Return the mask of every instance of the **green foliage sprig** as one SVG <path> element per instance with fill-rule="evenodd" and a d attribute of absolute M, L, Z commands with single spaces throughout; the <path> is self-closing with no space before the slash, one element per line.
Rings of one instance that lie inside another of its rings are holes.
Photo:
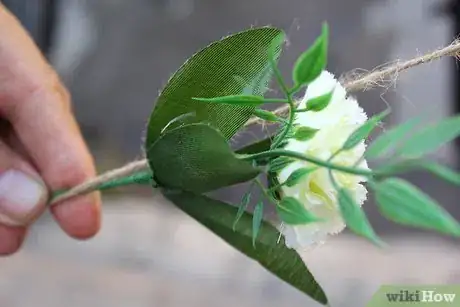
<path fill-rule="evenodd" d="M 250 241 L 241 251 L 256 260 L 283 279 L 323 304 L 327 302 L 323 292 L 312 278 L 307 282 L 285 277 L 290 273 L 286 270 L 274 270 L 272 263 L 266 261 L 270 255 L 260 251 L 260 245 L 266 244 L 284 253 L 288 251 L 282 243 L 264 241 L 266 233 L 278 232 L 263 222 L 264 203 L 258 200 L 255 205 L 253 215 L 246 212 L 250 202 L 252 189 L 257 186 L 270 204 L 274 205 L 281 222 L 292 225 L 305 224 L 322 221 L 311 213 L 295 198 L 282 196 L 278 191 L 281 186 L 293 186 L 318 168 L 327 168 L 337 191 L 340 213 L 350 230 L 382 247 L 383 242 L 374 231 L 365 214 L 345 188 L 338 185 L 331 170 L 366 177 L 370 188 L 374 191 L 379 210 L 387 219 L 400 224 L 430 229 L 454 236 L 460 236 L 460 225 L 433 200 L 411 184 L 395 176 L 405 171 L 424 168 L 446 180 L 459 184 L 460 176 L 448 169 L 435 164 L 414 163 L 414 158 L 419 158 L 458 136 L 460 132 L 460 117 L 449 118 L 435 125 L 423 129 L 406 138 L 421 121 L 414 119 L 392 129 L 372 142 L 362 159 L 377 159 L 393 151 L 376 169 L 368 170 L 358 168 L 360 160 L 352 167 L 336 164 L 330 159 L 325 161 L 301 153 L 282 149 L 290 138 L 306 142 L 319 131 L 309 127 L 294 127 L 295 113 L 306 112 L 319 112 L 328 107 L 334 91 L 307 101 L 305 109 L 298 109 L 294 100 L 294 94 L 317 78 L 325 68 L 327 62 L 328 28 L 325 23 L 321 35 L 310 48 L 300 55 L 293 68 L 293 86 L 289 89 L 277 66 L 277 61 L 284 38 L 284 33 L 268 28 L 264 30 L 271 33 L 263 48 L 248 48 L 259 51 L 257 60 L 254 54 L 244 54 L 253 63 L 259 61 L 260 65 L 244 71 L 261 81 L 267 83 L 272 72 L 285 98 L 271 99 L 263 97 L 267 84 L 248 82 L 241 88 L 232 83 L 234 72 L 221 70 L 222 62 L 213 62 L 224 87 L 217 89 L 217 83 L 213 83 L 214 92 L 203 92 L 201 86 L 185 89 L 180 100 L 160 96 L 160 103 L 152 114 L 146 148 L 153 148 L 147 152 L 155 180 L 167 194 L 171 191 L 193 193 L 194 201 L 186 201 L 196 209 L 188 213 L 235 246 L 244 241 L 242 234 Z M 273 140 L 269 138 L 261 143 L 251 144 L 245 149 L 233 153 L 225 140 L 231 138 L 252 114 L 264 120 L 279 123 L 280 127 Z M 235 208 L 219 203 L 235 213 L 230 222 L 229 217 L 216 216 L 218 206 L 209 206 L 210 201 L 199 193 L 247 181 L 252 182 L 239 207 Z M 182 139 L 173 137 L 166 145 L 163 140 L 166 136 L 156 134 L 156 117 L 173 119 L 181 114 L 168 111 L 162 113 L 162 104 L 168 104 L 171 110 L 177 110 L 180 104 L 181 112 L 193 111 L 199 114 L 195 124 L 181 126 Z M 336 154 L 352 149 L 368 137 L 389 113 L 389 109 L 372 117 L 350 135 Z M 277 182 L 276 172 L 297 160 L 308 162 L 316 166 L 298 169 L 283 183 Z M 269 111 L 262 109 L 264 105 L 274 103 L 288 104 L 289 114 L 287 118 L 281 118 Z M 191 70 L 186 80 L 192 78 L 209 81 L 213 71 L 207 71 L 205 77 L 202 70 Z M 168 197 L 181 208 L 184 197 Z M 298 265 L 295 270 L 303 271 L 306 276 L 312 276 L 305 267 Z M 219 43 L 235 46 L 236 42 L 228 42 L 235 37 L 229 37 Z M 268 177 L 269 187 L 261 185 L 260 176 Z M 243 60 L 233 64 L 240 68 L 248 63 Z M 219 227 L 215 227 L 216 220 L 209 220 L 210 215 L 219 220 Z M 252 219 L 252 223 L 241 223 L 243 218 Z M 237 80 L 248 80 L 247 76 L 238 76 Z M 280 262 L 293 261 L 296 256 L 288 260 L 279 258 Z M 162 148 L 160 155 L 156 153 L 158 147 Z M 394 144 L 404 140 L 400 147 Z M 202 108 L 208 113 L 199 113 Z M 194 131 L 199 126 L 201 133 Z M 238 35 L 249 35 L 250 31 Z M 235 55 L 240 52 L 233 48 Z M 225 117 L 225 121 L 218 120 Z"/>

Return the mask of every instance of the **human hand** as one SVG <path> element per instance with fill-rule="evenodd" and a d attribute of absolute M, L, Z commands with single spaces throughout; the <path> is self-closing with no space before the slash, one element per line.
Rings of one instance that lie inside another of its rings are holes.
<path fill-rule="evenodd" d="M 51 191 L 69 188 L 78 184 L 95 175 L 95 170 L 92 158 L 83 140 L 76 122 L 72 114 L 69 95 L 55 72 L 49 65 L 17 19 L 8 12 L 0 2 L 0 255 L 11 254 L 18 250 L 24 239 L 28 227 L 45 209 Z M 65 201 L 52 207 L 52 213 L 63 230 L 72 237 L 80 239 L 89 238 L 96 234 L 100 226 L 100 197 L 97 192 Z"/>

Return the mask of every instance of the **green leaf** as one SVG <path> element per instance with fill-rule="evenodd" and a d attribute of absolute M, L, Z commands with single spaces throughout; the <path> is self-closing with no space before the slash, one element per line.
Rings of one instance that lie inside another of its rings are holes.
<path fill-rule="evenodd" d="M 259 169 L 253 167 L 249 162 L 238 159 L 232 151 L 227 141 L 216 129 L 204 124 L 190 124 L 169 131 L 163 134 L 147 152 L 150 167 L 153 171 L 155 181 L 161 186 L 171 189 L 178 189 L 193 192 L 205 192 L 247 181 L 254 178 L 260 173 Z"/>
<path fill-rule="evenodd" d="M 256 241 L 261 225 L 263 217 L 263 209 L 264 205 L 263 202 L 259 202 L 255 207 L 253 215 L 252 240 L 253 247 L 255 247 L 256 243 Z"/>
<path fill-rule="evenodd" d="M 460 132 L 460 116 L 454 116 L 456 117 L 451 117 L 435 124 L 427 127 L 416 133 L 401 146 L 397 152 L 399 155 L 414 157 L 422 156 L 436 150 L 443 145 L 459 136 Z"/>
<path fill-rule="evenodd" d="M 320 96 L 310 99 L 306 102 L 306 106 L 305 111 L 312 111 L 317 112 L 321 111 L 326 108 L 329 104 L 332 98 L 334 91 L 335 90 L 330 91 L 330 92 Z"/>
<path fill-rule="evenodd" d="M 445 166 L 439 164 L 435 162 L 427 161 L 422 161 L 424 162 L 420 163 L 420 167 L 449 182 L 455 185 L 460 185 L 460 174 Z"/>
<path fill-rule="evenodd" d="M 235 230 L 237 224 L 245 212 L 250 202 L 251 196 L 251 190 L 249 190 L 243 197 L 243 198 L 237 212 L 235 220 L 233 224 L 233 230 Z"/>
<path fill-rule="evenodd" d="M 281 156 L 282 157 L 278 157 L 270 161 L 269 166 L 269 171 L 275 173 L 279 172 L 287 166 L 295 161 L 295 159 L 287 157 Z"/>
<path fill-rule="evenodd" d="M 289 177 L 286 180 L 284 184 L 289 187 L 295 186 L 298 183 L 306 176 L 316 169 L 316 167 L 305 167 L 307 168 L 302 168 L 298 169 L 291 173 Z"/>
<path fill-rule="evenodd" d="M 305 141 L 310 139 L 314 137 L 315 135 L 319 130 L 317 129 L 312 128 L 304 126 L 295 128 L 293 138 L 299 141 Z"/>
<path fill-rule="evenodd" d="M 358 145 L 358 144 L 369 136 L 375 128 L 381 121 L 385 117 L 390 113 L 390 109 L 388 109 L 372 117 L 362 125 L 353 132 L 344 143 L 342 150 L 349 150 L 353 148 Z"/>
<path fill-rule="evenodd" d="M 420 123 L 420 118 L 413 118 L 404 123 L 393 128 L 387 131 L 376 138 L 367 148 L 365 153 L 365 157 L 370 158 L 376 158 L 383 155 L 387 153 L 395 147 L 404 137 Z"/>
<path fill-rule="evenodd" d="M 325 23 L 322 28 L 322 33 L 320 37 L 316 39 L 312 46 L 306 51 L 300 55 L 295 64 L 293 70 L 293 78 L 295 85 L 297 88 L 301 86 L 306 85 L 310 83 L 319 76 L 326 66 L 327 62 L 328 36 L 329 34 L 328 25 Z"/>
<path fill-rule="evenodd" d="M 234 95 L 248 95 L 263 96 L 272 75 L 272 71 L 267 55 L 267 51 L 275 38 L 283 32 L 276 28 L 267 27 L 252 29 L 229 36 L 211 44 L 191 57 L 172 77 L 157 99 L 156 105 L 149 119 L 145 148 L 149 148 L 158 139 L 163 128 L 171 120 L 182 114 L 193 112 L 197 113 L 194 122 L 206 122 L 219 130 L 229 140 L 246 122 L 252 115 L 254 106 L 241 106 L 221 104 L 197 103 L 191 97 L 212 97 Z M 247 82 L 242 84 L 241 80 Z"/>
<path fill-rule="evenodd" d="M 408 182 L 398 178 L 390 178 L 373 185 L 380 212 L 387 218 L 397 223 L 404 225 L 417 227 L 434 230 L 443 233 L 456 236 L 460 236 L 460 226 L 454 218 L 440 206 L 430 197 Z"/>
<path fill-rule="evenodd" d="M 338 198 L 339 206 L 341 213 L 346 225 L 355 233 L 368 239 L 378 245 L 382 247 L 382 242 L 380 238 L 376 235 L 365 214 L 359 205 L 354 200 L 346 189 L 342 188 L 338 190 Z"/>
<path fill-rule="evenodd" d="M 327 304 L 327 299 L 323 291 L 314 278 L 298 254 L 292 249 L 288 249 L 285 245 L 283 237 L 278 244 L 279 234 L 276 228 L 269 224 L 268 222 L 262 221 L 257 239 L 257 250 L 252 246 L 252 216 L 248 213 L 244 213 L 240 220 L 236 231 L 232 231 L 232 222 L 237 210 L 237 208 L 226 203 L 203 196 L 185 192 L 164 195 L 169 199 L 179 208 L 209 229 L 215 234 L 232 246 L 250 258 L 256 261 L 269 271 L 287 283 L 301 291 L 322 304 Z"/>
<path fill-rule="evenodd" d="M 280 122 L 283 120 L 273 113 L 269 111 L 261 109 L 255 109 L 253 112 L 254 115 L 263 120 L 271 122 Z"/>
<path fill-rule="evenodd" d="M 281 220 L 287 224 L 292 225 L 306 224 L 308 223 L 321 221 L 310 213 L 309 213 L 303 205 L 296 199 L 292 197 L 284 197 L 278 205 L 276 206 L 277 212 Z"/>
<path fill-rule="evenodd" d="M 269 150 L 272 142 L 271 136 L 270 136 L 266 138 L 245 146 L 239 149 L 234 153 L 238 154 L 252 154 Z"/>
<path fill-rule="evenodd" d="M 248 95 L 229 95 L 231 96 L 226 96 L 210 98 L 200 98 L 194 97 L 191 99 L 204 102 L 215 103 L 219 103 L 235 105 L 246 106 L 254 106 L 256 107 L 264 103 L 264 97 L 260 96 Z"/>

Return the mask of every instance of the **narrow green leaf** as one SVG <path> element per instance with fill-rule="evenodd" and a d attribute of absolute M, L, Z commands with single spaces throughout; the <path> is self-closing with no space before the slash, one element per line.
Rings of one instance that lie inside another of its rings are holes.
<path fill-rule="evenodd" d="M 232 105 L 249 106 L 254 106 L 256 107 L 264 103 L 264 97 L 251 95 L 229 95 L 231 96 L 226 96 L 210 98 L 200 98 L 194 97 L 191 99 L 196 100 L 203 102 L 216 103 L 230 104 Z"/>
<path fill-rule="evenodd" d="M 436 162 L 420 158 L 421 159 L 411 159 L 399 161 L 395 163 L 386 165 L 379 168 L 375 169 L 376 173 L 380 173 L 386 177 L 393 176 L 415 170 L 424 170 L 429 172 L 441 178 L 442 179 L 455 185 L 460 185 L 460 174 L 452 169 L 451 169 Z"/>
<path fill-rule="evenodd" d="M 312 46 L 306 51 L 302 54 L 297 59 L 293 69 L 293 78 L 296 88 L 308 84 L 318 77 L 325 68 L 327 63 L 328 40 L 329 32 L 328 25 L 325 23 L 322 28 L 322 33 L 320 37 L 316 39 Z"/>
<path fill-rule="evenodd" d="M 233 224 L 233 230 L 235 230 L 238 222 L 241 218 L 247 209 L 248 206 L 250 202 L 251 196 L 251 191 L 249 190 L 243 197 L 243 198 L 237 212 L 235 220 Z"/>
<path fill-rule="evenodd" d="M 353 132 L 344 143 L 342 150 L 349 150 L 353 148 L 358 145 L 358 144 L 369 136 L 375 128 L 381 121 L 385 117 L 390 113 L 390 109 L 388 109 L 372 117 L 362 125 Z"/>
<path fill-rule="evenodd" d="M 260 169 L 254 168 L 250 162 L 238 159 L 231 149 L 226 139 L 213 127 L 203 124 L 190 124 L 165 132 L 147 152 L 150 167 L 153 171 L 155 180 L 160 186 L 171 189 L 178 189 L 193 192 L 205 192 L 247 181 L 254 178 L 260 173 Z"/>
<path fill-rule="evenodd" d="M 159 137 L 163 128 L 174 118 L 182 114 L 196 112 L 195 123 L 206 122 L 220 131 L 226 139 L 230 139 L 247 121 L 251 116 L 255 106 L 243 106 L 223 104 L 197 103 L 191 97 L 212 97 L 234 95 L 247 95 L 264 96 L 269 82 L 273 72 L 267 54 L 268 48 L 273 44 L 273 40 L 284 32 L 278 28 L 265 27 L 247 30 L 224 38 L 211 44 L 194 55 L 184 63 L 168 82 L 158 98 L 149 120 L 145 148 L 149 149 Z M 274 54 L 276 60 L 279 56 L 279 52 Z"/>
<path fill-rule="evenodd" d="M 255 109 L 253 112 L 254 115 L 263 120 L 271 122 L 280 122 L 283 120 L 273 113 L 269 111 L 261 109 Z"/>
<path fill-rule="evenodd" d="M 338 190 L 338 200 L 341 213 L 346 225 L 355 233 L 368 239 L 377 245 L 382 246 L 382 241 L 376 234 L 369 222 L 365 214 L 359 205 L 354 200 L 346 189 L 342 188 Z"/>
<path fill-rule="evenodd" d="M 267 222 L 262 221 L 257 239 L 257 249 L 254 249 L 252 242 L 252 215 L 245 212 L 241 218 L 236 231 L 232 231 L 232 222 L 236 213 L 237 208 L 226 203 L 203 196 L 185 192 L 183 193 L 172 193 L 164 195 L 169 199 L 179 208 L 206 227 L 219 237 L 238 250 L 255 261 L 259 262 L 262 266 L 282 280 L 301 291 L 320 303 L 325 305 L 328 301 L 324 292 L 295 250 L 287 248 L 282 237 L 278 244 L 279 234 L 276 228 Z"/>
<path fill-rule="evenodd" d="M 404 225 L 434 230 L 443 233 L 456 236 L 460 236 L 460 226 L 456 220 L 446 211 L 441 207 L 430 197 L 408 182 L 398 178 L 390 178 L 373 185 L 380 212 L 387 218 L 397 223 Z"/>
<path fill-rule="evenodd" d="M 275 173 L 279 172 L 280 171 L 290 164 L 295 161 L 293 158 L 286 157 L 280 156 L 282 157 L 278 157 L 270 161 L 269 166 L 269 171 Z"/>
<path fill-rule="evenodd" d="M 294 132 L 293 138 L 299 141 L 305 141 L 310 139 L 314 137 L 315 135 L 319 130 L 317 129 L 312 128 L 304 126 L 302 126 L 295 129 Z"/>
<path fill-rule="evenodd" d="M 460 135 L 460 116 L 454 116 L 427 127 L 416 133 L 401 146 L 397 152 L 400 155 L 413 157 L 425 155 L 434 151 L 441 147 L 443 145 L 453 140 Z"/>
<path fill-rule="evenodd" d="M 253 215 L 252 234 L 252 243 L 254 248 L 256 244 L 256 241 L 261 225 L 263 217 L 263 209 L 264 205 L 263 202 L 259 202 L 255 207 Z"/>
<path fill-rule="evenodd" d="M 311 99 L 306 102 L 306 106 L 305 111 L 312 111 L 317 112 L 321 111 L 326 108 L 329 104 L 332 98 L 334 91 L 335 90 L 330 91 L 330 92 L 320 96 Z"/>
<path fill-rule="evenodd" d="M 318 222 L 319 219 L 308 212 L 304 206 L 296 199 L 292 197 L 284 197 L 278 205 L 276 206 L 277 212 L 281 220 L 287 224 L 294 225 L 305 224 L 313 222 Z"/>
<path fill-rule="evenodd" d="M 366 150 L 365 155 L 368 158 L 376 158 L 385 154 L 396 147 L 397 144 L 412 130 L 420 123 L 421 119 L 419 118 L 412 118 L 404 123 L 393 128 L 387 131 L 379 136 L 370 144 Z"/>
<path fill-rule="evenodd" d="M 445 166 L 439 164 L 435 162 L 427 161 L 422 162 L 424 163 L 420 163 L 420 167 L 449 182 L 455 185 L 460 185 L 460 174 L 449 168 Z"/>
<path fill-rule="evenodd" d="M 307 168 L 302 168 L 298 169 L 291 173 L 289 177 L 287 179 L 284 184 L 289 187 L 295 186 L 297 184 L 313 171 L 317 168 L 315 167 L 305 167 Z"/>
<path fill-rule="evenodd" d="M 271 145 L 272 139 L 272 135 L 268 137 L 260 140 L 245 146 L 235 151 L 236 154 L 251 154 L 269 150 Z"/>

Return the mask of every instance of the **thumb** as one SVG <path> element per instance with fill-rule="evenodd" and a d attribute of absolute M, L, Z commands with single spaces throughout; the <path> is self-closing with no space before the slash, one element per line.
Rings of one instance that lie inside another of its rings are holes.
<path fill-rule="evenodd" d="M 46 187 L 32 166 L 4 143 L 0 140 L 0 223 L 9 226 L 24 226 L 28 225 L 37 217 L 42 213 L 45 208 L 48 195 Z"/>

